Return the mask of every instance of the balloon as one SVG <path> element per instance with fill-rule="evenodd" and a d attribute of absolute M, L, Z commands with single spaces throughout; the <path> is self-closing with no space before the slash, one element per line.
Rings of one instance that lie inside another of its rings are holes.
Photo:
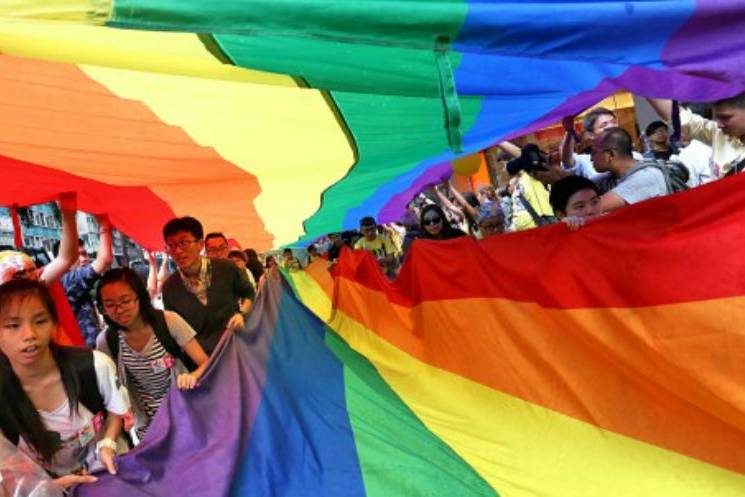
<path fill-rule="evenodd" d="M 470 176 L 476 173 L 479 169 L 481 165 L 481 154 L 475 154 L 464 156 L 457 159 L 452 162 L 452 168 L 455 173 L 465 176 Z"/>

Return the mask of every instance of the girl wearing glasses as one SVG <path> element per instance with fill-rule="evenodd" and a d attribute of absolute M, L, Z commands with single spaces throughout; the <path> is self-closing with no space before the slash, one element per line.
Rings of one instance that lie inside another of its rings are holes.
<path fill-rule="evenodd" d="M 129 268 L 118 268 L 109 271 L 102 276 L 97 292 L 97 300 L 109 328 L 97 338 L 97 348 L 112 357 L 117 364 L 119 375 L 130 393 L 135 420 L 135 432 L 137 440 L 141 440 L 171 385 L 175 383 L 179 389 L 193 389 L 207 366 L 208 356 L 195 338 L 196 334 L 183 318 L 174 312 L 157 310 L 153 307 L 146 287 L 137 274 Z"/>
<path fill-rule="evenodd" d="M 87 473 L 106 468 L 110 474 L 116 474 L 116 456 L 118 448 L 127 449 L 117 442 L 122 428 L 122 416 L 128 413 L 129 407 L 125 392 L 117 378 L 115 365 L 104 354 L 86 349 L 56 345 L 51 338 L 59 326 L 56 310 L 48 289 L 40 282 L 20 278 L 0 285 L 0 397 L 2 404 L 0 411 L 0 441 L 7 447 L 3 437 L 21 453 L 35 461 L 64 488 L 97 480 Z M 19 495 L 5 486 L 14 484 L 13 479 L 0 479 L 0 495 Z M 2 457 L 0 461 L 0 472 L 19 470 L 9 466 L 16 457 Z"/>

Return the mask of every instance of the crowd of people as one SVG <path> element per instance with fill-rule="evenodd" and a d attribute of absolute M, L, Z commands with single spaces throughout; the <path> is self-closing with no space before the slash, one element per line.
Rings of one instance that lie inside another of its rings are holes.
<path fill-rule="evenodd" d="M 699 107 L 682 107 L 679 112 L 683 142 L 671 141 L 667 122 L 652 122 L 644 131 L 646 147 L 637 151 L 630 134 L 619 126 L 614 112 L 599 107 L 585 114 L 583 136 L 576 135 L 573 118 L 565 120 L 566 135 L 554 157 L 533 143 L 518 147 L 506 141 L 498 146 L 512 158 L 505 167 L 511 179 L 504 185 L 480 187 L 477 192 L 459 192 L 449 180 L 427 189 L 411 201 L 405 218 L 396 223 L 380 224 L 372 217 L 362 217 L 358 230 L 330 234 L 309 247 L 302 258 L 288 248 L 279 256 L 235 248 L 222 232 L 204 233 L 201 223 L 192 217 L 174 218 L 162 228 L 167 257 L 149 254 L 150 272 L 145 282 L 130 268 L 112 268 L 111 225 L 105 216 L 99 217 L 101 246 L 93 261 L 80 246 L 75 227 L 76 198 L 70 194 L 61 196 L 62 238 L 51 262 L 40 269 L 21 251 L 0 252 L 0 393 L 4 406 L 0 413 L 0 429 L 4 438 L 44 468 L 63 488 L 94 481 L 97 469 L 116 473 L 116 456 L 141 442 L 170 387 L 195 389 L 223 333 L 242 331 L 256 293 L 276 266 L 295 272 L 322 256 L 332 265 L 345 246 L 373 253 L 387 277 L 394 277 L 415 239 L 444 240 L 472 236 L 482 239 L 561 221 L 574 230 L 608 212 L 657 196 L 672 194 L 741 171 L 745 166 L 745 94 L 712 104 L 710 117 Z M 677 111 L 671 101 L 650 100 L 664 121 L 672 120 Z M 61 337 L 79 333 L 88 348 L 67 347 Z M 701 161 L 701 150 L 710 157 Z"/>
<path fill-rule="evenodd" d="M 142 441 L 153 418 L 170 388 L 195 389 L 223 333 L 242 330 L 257 289 L 267 274 L 255 250 L 230 250 L 227 238 L 220 233 L 204 234 L 201 222 L 189 216 L 171 220 L 162 228 L 166 251 L 176 268 L 171 273 L 168 262 L 148 253 L 151 268 L 146 282 L 130 267 L 112 268 L 110 224 L 105 217 L 99 218 L 101 246 L 93 262 L 80 247 L 75 226 L 76 198 L 68 194 L 61 198 L 62 238 L 53 261 L 38 269 L 31 258 L 19 250 L 0 252 L 0 394 L 4 405 L 0 413 L 0 431 L 4 439 L 42 467 L 63 488 L 96 480 L 92 473 L 101 469 L 116 474 L 116 457 Z M 66 346 L 65 337 L 82 336 L 86 348 Z"/>
<path fill-rule="evenodd" d="M 563 121 L 565 133 L 557 151 L 544 151 L 532 142 L 519 147 L 508 141 L 497 145 L 508 158 L 505 169 L 510 179 L 502 186 L 484 185 L 475 193 L 458 191 L 449 180 L 422 193 L 409 204 L 407 216 L 399 222 L 378 226 L 371 216 L 361 219 L 359 231 L 335 234 L 322 241 L 321 247 L 332 261 L 338 256 L 339 247 L 344 244 L 373 252 L 387 275 L 394 276 L 413 240 L 418 238 L 442 240 L 463 236 L 487 238 L 501 233 L 519 231 L 558 222 L 565 222 L 569 229 L 578 229 L 591 219 L 628 205 L 691 188 L 740 172 L 745 168 L 745 94 L 709 104 L 688 104 L 677 108 L 670 100 L 649 99 L 649 103 L 662 119 L 651 122 L 643 131 L 641 143 L 635 143 L 630 133 L 620 126 L 614 111 L 598 106 L 584 115 L 582 135 L 574 128 L 575 116 L 570 116 Z M 681 128 L 672 130 L 670 124 L 677 113 Z"/>

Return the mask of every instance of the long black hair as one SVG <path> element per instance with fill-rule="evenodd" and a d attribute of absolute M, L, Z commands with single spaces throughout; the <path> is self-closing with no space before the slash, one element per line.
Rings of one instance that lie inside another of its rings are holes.
<path fill-rule="evenodd" d="M 102 312 L 105 321 L 109 327 L 115 330 L 124 329 L 121 325 L 112 320 L 104 311 L 102 297 L 102 288 L 110 283 L 121 282 L 127 284 L 134 292 L 138 300 L 139 313 L 144 323 L 154 327 L 156 319 L 156 312 L 151 302 L 149 293 L 144 283 L 138 274 L 134 270 L 125 267 L 112 269 L 103 274 L 98 285 L 96 293 L 96 298 L 99 308 Z"/>
<path fill-rule="evenodd" d="M 44 463 L 50 463 L 54 456 L 61 446 L 59 434 L 47 430 L 37 410 L 24 390 L 22 385 L 15 373 L 7 356 L 0 351 L 0 398 L 4 404 L 0 412 L 0 425 L 7 436 L 15 435 L 22 437 L 39 455 Z M 14 299 L 39 298 L 55 324 L 59 321 L 53 300 L 47 288 L 39 282 L 26 279 L 16 279 L 0 285 L 0 314 L 1 316 Z M 75 367 L 57 344 L 50 342 L 49 347 L 60 372 L 61 379 L 71 411 L 78 409 L 81 387 Z"/>
<path fill-rule="evenodd" d="M 427 239 L 438 239 L 443 240 L 460 237 L 461 236 L 467 236 L 464 232 L 451 226 L 442 208 L 436 204 L 429 204 L 421 209 L 419 220 L 421 237 Z M 442 229 L 437 236 L 431 235 L 425 228 L 423 223 L 424 217 L 430 211 L 436 212 L 442 220 Z"/>

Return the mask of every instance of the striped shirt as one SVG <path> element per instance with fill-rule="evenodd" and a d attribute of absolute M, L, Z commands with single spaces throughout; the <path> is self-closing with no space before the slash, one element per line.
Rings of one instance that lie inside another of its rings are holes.
<path fill-rule="evenodd" d="M 169 389 L 172 381 L 172 370 L 176 361 L 166 350 L 154 334 L 141 352 L 134 351 L 124 339 L 124 335 L 119 333 L 119 353 L 126 372 L 128 383 L 135 386 L 138 396 L 138 402 L 147 418 L 147 423 L 137 428 L 137 436 L 142 439 L 152 419 Z"/>

